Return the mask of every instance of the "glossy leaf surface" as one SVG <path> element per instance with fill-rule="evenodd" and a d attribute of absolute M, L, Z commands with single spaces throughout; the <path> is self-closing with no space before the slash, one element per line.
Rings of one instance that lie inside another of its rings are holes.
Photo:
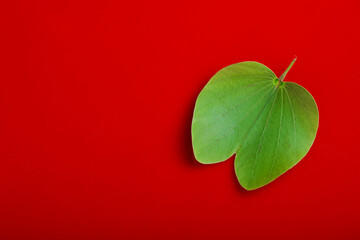
<path fill-rule="evenodd" d="M 295 165 L 306 155 L 314 141 L 318 127 L 319 117 L 317 106 L 311 94 L 305 89 L 296 83 L 283 81 L 286 74 L 293 64 L 295 59 L 279 79 L 268 67 L 256 62 L 243 62 L 227 66 L 215 74 L 200 93 L 196 102 L 192 125 L 192 140 L 195 157 L 199 162 L 206 164 L 221 162 L 236 154 L 235 163 L 235 171 L 240 184 L 246 189 L 251 190 L 264 186 L 275 179 Z"/>

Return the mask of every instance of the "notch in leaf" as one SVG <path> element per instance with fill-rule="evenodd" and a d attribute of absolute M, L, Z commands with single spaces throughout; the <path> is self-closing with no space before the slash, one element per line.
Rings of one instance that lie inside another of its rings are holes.
<path fill-rule="evenodd" d="M 307 154 L 315 139 L 319 122 L 319 115 L 316 103 L 310 93 L 304 88 L 296 83 L 283 81 L 286 75 L 296 60 L 296 57 L 283 74 L 278 78 L 271 69 L 260 63 L 250 61 L 237 63 L 223 68 L 212 77 L 198 96 L 195 106 L 192 123 L 192 141 L 195 157 L 200 163 L 209 164 L 223 162 L 236 153 L 235 162 L 235 170 L 239 183 L 247 190 L 257 189 L 269 183 L 294 166 Z"/>

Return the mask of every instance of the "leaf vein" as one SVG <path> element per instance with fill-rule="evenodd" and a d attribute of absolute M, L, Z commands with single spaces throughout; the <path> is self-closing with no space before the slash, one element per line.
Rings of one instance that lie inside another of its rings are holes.
<path fill-rule="evenodd" d="M 265 96 L 267 96 L 267 94 L 263 94 L 265 95 L 257 101 L 253 108 L 252 108 L 243 115 L 241 119 L 234 124 L 230 129 L 232 131 L 238 126 L 239 122 L 241 122 L 248 114 L 249 113 L 258 105 Z M 223 134 L 214 140 L 214 141 L 218 141 L 230 132 L 229 130 L 227 131 Z M 269 93 L 272 89 L 270 89 L 270 90 L 265 93 Z M 236 152 L 239 150 L 234 151 Z M 260 115 L 262 112 L 259 114 Z M 256 122 L 257 118 L 255 121 Z"/>
<path fill-rule="evenodd" d="M 237 153 L 246 140 L 248 136 L 252 130 L 256 123 L 259 118 L 263 112 L 263 111 L 269 102 L 271 98 L 271 96 L 269 96 L 269 98 L 260 112 L 252 125 L 247 132 L 242 142 L 239 146 L 235 152 Z M 269 95 L 275 94 L 274 93 L 277 89 L 278 88 L 274 88 L 273 92 Z"/>
<path fill-rule="evenodd" d="M 254 96 L 258 93 L 260 92 L 271 85 L 272 84 L 269 84 L 265 86 L 258 91 L 257 91 L 246 97 L 242 99 L 231 108 L 228 109 L 222 113 L 217 117 L 210 123 L 209 122 L 208 127 L 213 126 L 215 122 L 231 111 L 236 109 L 236 107 L 237 107 L 242 103 L 250 98 Z"/>
<path fill-rule="evenodd" d="M 272 164 L 268 177 L 269 180 L 273 171 L 277 156 L 280 140 L 281 130 L 282 126 L 283 110 L 283 91 L 282 89 L 284 88 L 281 88 L 281 110 L 280 114 L 279 129 L 277 143 L 274 157 L 272 163 Z"/>
<path fill-rule="evenodd" d="M 306 115 L 309 121 L 310 121 L 310 116 L 307 109 L 305 105 L 301 99 L 291 87 L 289 87 L 289 91 L 290 89 L 291 91 L 296 97 L 301 104 L 304 109 L 306 113 Z"/>
<path fill-rule="evenodd" d="M 290 98 L 288 92 L 286 88 L 284 88 L 288 98 L 292 112 L 293 121 L 294 129 L 294 152 L 296 152 L 297 144 L 296 128 L 296 120 L 294 111 L 291 99 Z"/>
<path fill-rule="evenodd" d="M 266 121 L 264 126 L 260 140 L 256 154 L 255 161 L 254 159 L 254 164 L 252 170 L 251 180 L 253 180 L 253 179 L 255 168 L 259 153 L 261 149 L 262 143 L 265 133 L 266 127 L 267 129 L 268 122 L 272 113 L 273 107 L 274 107 L 277 94 L 276 95 L 272 105 Z M 277 92 L 278 94 L 278 91 Z"/>

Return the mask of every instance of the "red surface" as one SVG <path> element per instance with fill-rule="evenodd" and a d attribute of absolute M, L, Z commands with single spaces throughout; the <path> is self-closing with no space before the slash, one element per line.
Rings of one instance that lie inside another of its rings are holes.
<path fill-rule="evenodd" d="M 9 1 L 0 2 L 0 235 L 0 239 L 271 239 L 360 239 L 360 161 L 359 157 L 360 25 L 360 4 L 359 0 L 327 1 L 190 1 L 100 1 L 96 3 L 85 1 Z M 280 75 L 295 55 L 299 58 L 285 80 L 297 82 L 309 90 L 317 101 L 320 113 L 320 124 L 317 138 L 308 155 L 295 167 L 270 185 L 248 193 L 239 186 L 234 173 L 233 158 L 224 163 L 207 166 L 196 163 L 192 153 L 190 129 L 193 108 L 197 95 L 213 74 L 224 66 L 240 61 L 253 60 L 266 64 Z"/>

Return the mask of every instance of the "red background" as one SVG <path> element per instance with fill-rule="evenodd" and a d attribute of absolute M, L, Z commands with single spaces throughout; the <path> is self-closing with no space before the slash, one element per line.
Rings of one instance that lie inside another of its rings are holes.
<path fill-rule="evenodd" d="M 0 6 L 0 239 L 294 239 L 360 239 L 360 176 L 359 142 L 360 40 L 360 4 L 359 0 L 327 1 L 304 0 L 298 1 L 158 1 L 22 1 L 2 0 Z M 190 129 L 193 109 L 197 95 L 213 74 L 226 65 L 247 60 L 258 61 L 270 67 L 280 76 L 295 55 L 299 58 L 285 79 L 296 82 L 308 89 L 317 101 L 320 114 L 320 123 L 317 138 L 309 153 L 298 165 L 269 185 L 259 190 L 248 192 L 240 187 L 234 174 L 233 159 L 214 165 L 203 165 L 196 163 L 192 153 Z"/>

